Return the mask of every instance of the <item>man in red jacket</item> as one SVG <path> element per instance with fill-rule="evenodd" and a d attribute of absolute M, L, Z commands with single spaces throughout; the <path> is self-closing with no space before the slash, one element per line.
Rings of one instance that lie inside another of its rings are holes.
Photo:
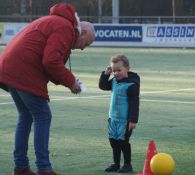
<path fill-rule="evenodd" d="M 78 93 L 81 91 L 79 82 L 75 78 L 71 71 L 64 66 L 68 59 L 71 53 L 71 49 L 83 49 L 91 44 L 95 39 L 95 33 L 93 25 L 88 22 L 80 22 L 75 9 L 72 5 L 69 4 L 59 3 L 50 8 L 50 15 L 40 18 L 32 22 L 10 41 L 0 56 L 0 84 L 9 91 L 16 105 L 19 115 L 16 129 L 15 138 L 14 160 L 15 164 L 13 175 L 36 175 L 35 173 L 31 171 L 27 154 L 29 136 L 32 124 L 34 121 L 34 145 L 36 157 L 37 175 L 57 175 L 52 169 L 49 157 L 48 147 L 49 141 L 50 125 L 52 116 L 48 102 L 49 99 L 47 85 L 49 81 L 50 81 L 57 85 L 59 84 L 69 88 L 72 93 Z"/>

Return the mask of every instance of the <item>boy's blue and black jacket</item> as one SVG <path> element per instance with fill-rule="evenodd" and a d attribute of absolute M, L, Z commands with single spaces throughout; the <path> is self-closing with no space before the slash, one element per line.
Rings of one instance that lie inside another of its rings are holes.
<path fill-rule="evenodd" d="M 128 77 L 121 80 L 116 80 L 118 79 L 114 78 L 109 79 L 110 75 L 105 75 L 105 72 L 103 71 L 100 77 L 99 82 L 99 88 L 103 90 L 110 90 L 112 91 L 110 107 L 109 114 L 109 118 L 112 118 L 113 120 L 120 121 L 136 123 L 138 122 L 139 112 L 139 104 L 140 84 L 140 78 L 138 74 L 133 72 L 128 72 Z"/>

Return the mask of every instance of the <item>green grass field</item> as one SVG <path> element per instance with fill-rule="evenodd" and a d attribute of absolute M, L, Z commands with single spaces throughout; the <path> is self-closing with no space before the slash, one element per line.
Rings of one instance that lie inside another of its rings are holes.
<path fill-rule="evenodd" d="M 132 71 L 136 71 L 141 77 L 140 117 L 139 122 L 131 138 L 132 150 L 132 164 L 135 172 L 131 174 L 133 175 L 143 170 L 144 163 L 149 141 L 154 140 L 156 144 L 157 151 L 171 154 L 176 163 L 176 167 L 174 175 L 195 175 L 195 131 L 194 127 L 195 121 L 195 71 L 194 67 L 195 63 L 195 50 L 187 49 L 150 49 L 122 48 L 89 48 L 83 51 L 73 51 L 71 58 L 72 66 L 72 70 L 84 83 L 88 87 L 88 91 L 79 95 L 74 95 L 70 94 L 69 90 L 61 86 L 56 86 L 49 83 L 49 92 L 51 99 L 51 108 L 53 112 L 53 117 L 50 141 L 50 155 L 54 170 L 62 175 L 104 175 L 109 174 L 104 172 L 105 167 L 112 162 L 111 151 L 107 136 L 107 116 L 109 104 L 109 98 L 110 92 L 102 91 L 98 89 L 98 79 L 101 72 L 107 65 L 110 57 L 115 54 L 126 54 L 129 58 L 132 67 Z M 12 156 L 15 125 L 17 118 L 17 112 L 9 95 L 0 89 L 0 175 L 10 175 L 13 168 L 13 163 Z M 36 172 L 33 144 L 33 135 L 32 133 L 29 146 L 29 155 L 32 169 Z"/>

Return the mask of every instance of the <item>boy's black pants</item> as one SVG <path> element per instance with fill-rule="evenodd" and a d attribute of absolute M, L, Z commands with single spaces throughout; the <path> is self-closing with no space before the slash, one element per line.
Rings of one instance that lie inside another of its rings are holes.
<path fill-rule="evenodd" d="M 123 140 L 118 140 L 111 138 L 109 139 L 113 152 L 113 160 L 116 165 L 120 165 L 121 151 L 123 154 L 124 160 L 124 164 L 132 165 L 131 164 L 131 144 L 129 143 L 129 139 Z"/>

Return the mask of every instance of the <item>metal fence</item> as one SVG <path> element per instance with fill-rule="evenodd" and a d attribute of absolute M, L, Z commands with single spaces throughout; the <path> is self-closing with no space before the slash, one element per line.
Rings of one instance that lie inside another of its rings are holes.
<path fill-rule="evenodd" d="M 81 16 L 81 20 L 85 20 L 90 21 L 96 23 L 124 23 L 129 24 L 133 23 L 144 24 L 151 24 L 149 23 L 156 24 L 170 23 L 173 24 L 178 23 L 187 24 L 195 24 L 195 16 L 175 16 L 177 17 L 169 16 L 121 16 L 118 18 L 114 18 L 111 16 L 104 16 L 100 17 L 94 16 Z"/>
<path fill-rule="evenodd" d="M 195 24 L 195 16 L 174 16 L 176 17 L 170 16 L 120 16 L 119 18 L 115 18 L 111 16 L 80 16 L 81 21 L 82 20 L 85 20 L 94 23 L 114 23 L 137 24 L 162 24 L 166 23 L 175 24 Z M 40 17 L 40 16 L 25 15 L 25 16 L 18 15 L 14 15 L 10 16 L 6 15 L 8 16 L 0 16 L 0 22 L 30 22 Z"/>

